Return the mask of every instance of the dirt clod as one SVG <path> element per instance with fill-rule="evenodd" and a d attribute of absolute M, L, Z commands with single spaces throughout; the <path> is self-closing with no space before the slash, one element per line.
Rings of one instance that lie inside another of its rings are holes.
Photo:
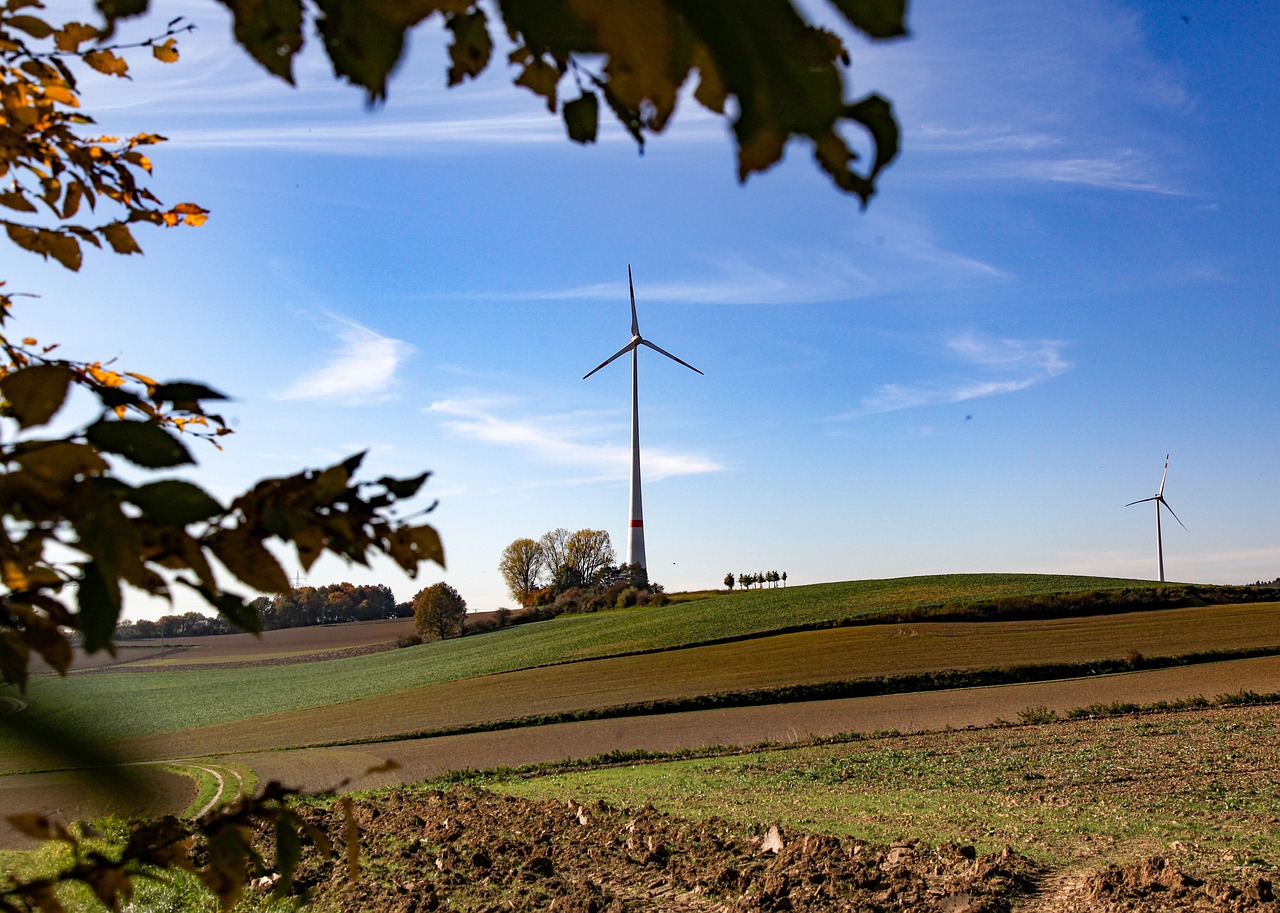
<path fill-rule="evenodd" d="M 362 877 L 350 883 L 341 869 L 309 858 L 299 880 L 314 885 L 313 909 L 341 913 L 361 911 L 556 911 L 560 913 L 626 913 L 815 911 L 893 913 L 1155 913 L 1159 911 L 1221 911 L 1225 913 L 1280 913 L 1271 880 L 1259 877 L 1235 884 L 1198 878 L 1164 856 L 1070 872 L 1051 872 L 1009 847 L 984 855 L 970 845 L 931 845 L 910 839 L 877 846 L 846 837 L 782 833 L 775 825 L 753 834 L 719 819 L 689 821 L 646 808 L 631 810 L 592 805 L 589 825 L 582 824 L 583 805 L 515 799 L 471 788 L 429 793 L 408 788 L 355 802 L 362 828 Z M 336 841 L 341 824 L 314 810 L 316 824 L 331 828 Z M 368 814 L 376 802 L 380 815 Z"/>

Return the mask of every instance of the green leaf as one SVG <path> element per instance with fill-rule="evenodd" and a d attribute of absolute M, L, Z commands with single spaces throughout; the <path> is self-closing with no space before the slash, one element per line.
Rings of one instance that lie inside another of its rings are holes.
<path fill-rule="evenodd" d="M 70 368 L 63 365 L 48 364 L 28 367 L 0 379 L 0 391 L 10 404 L 13 416 L 23 429 L 45 424 L 55 415 L 65 401 L 69 387 L 74 375 Z"/>
<path fill-rule="evenodd" d="M 154 402 L 191 402 L 210 399 L 227 400 L 227 396 L 202 384 L 186 381 L 175 381 L 156 385 L 151 397 Z"/>
<path fill-rule="evenodd" d="M 437 531 L 433 527 L 424 525 L 417 527 L 401 527 L 392 534 L 387 553 L 398 565 L 412 576 L 421 562 L 431 560 L 444 568 L 445 560 L 443 546 Z"/>
<path fill-rule="evenodd" d="M 276 848 L 275 857 L 276 867 L 281 877 L 273 893 L 278 899 L 290 896 L 293 884 L 293 875 L 302 856 L 302 841 L 293 821 L 283 816 L 276 821 Z"/>
<path fill-rule="evenodd" d="M 141 486 L 129 493 L 126 498 L 139 507 L 151 519 L 160 524 L 174 526 L 186 526 L 224 513 L 224 508 L 201 488 L 189 482 L 172 479 L 159 481 Z"/>
<path fill-rule="evenodd" d="M 117 454 L 139 466 L 154 469 L 195 463 L 187 449 L 181 442 L 158 426 L 149 422 L 137 421 L 110 420 L 102 419 L 88 427 L 85 432 L 87 441 L 102 451 Z"/>
<path fill-rule="evenodd" d="M 233 31 L 236 39 L 254 59 L 271 73 L 293 84 L 292 60 L 303 44 L 303 0 L 220 0 L 231 12 L 234 20 Z M 107 2 L 141 2 L 145 8 L 145 0 L 107 0 Z"/>
<path fill-rule="evenodd" d="M 387 22 L 375 5 L 361 0 L 316 0 L 322 14 L 317 24 L 336 75 L 366 89 L 370 103 L 385 99 L 387 79 L 403 52 L 405 26 Z"/>
<path fill-rule="evenodd" d="M 468 77 L 475 78 L 487 67 L 492 54 L 493 44 L 487 25 L 487 18 L 482 8 L 477 8 L 468 14 L 447 16 L 446 25 L 455 38 L 449 47 L 451 66 L 448 72 L 448 82 L 450 86 L 456 85 Z"/>
<path fill-rule="evenodd" d="M 118 580 L 109 580 L 102 574 L 97 562 L 89 562 L 83 566 L 77 593 L 79 613 L 79 626 L 84 638 L 84 650 L 89 654 L 108 647 L 117 624 L 121 608 L 121 594 Z"/>
<path fill-rule="evenodd" d="M 841 11 L 849 22 L 870 37 L 878 39 L 884 39 L 907 35 L 905 23 L 906 0 L 831 0 L 832 4 Z"/>
<path fill-rule="evenodd" d="M 234 594 L 215 591 L 202 584 L 195 584 L 185 578 L 178 581 L 200 593 L 209 604 L 217 610 L 219 614 L 236 627 L 245 632 L 256 634 L 261 633 L 261 618 L 258 612 L 253 606 Z"/>
<path fill-rule="evenodd" d="M 599 103 L 598 98 L 593 92 L 585 91 L 580 97 L 564 104 L 562 112 L 569 138 L 578 143 L 594 143 L 597 139 Z"/>

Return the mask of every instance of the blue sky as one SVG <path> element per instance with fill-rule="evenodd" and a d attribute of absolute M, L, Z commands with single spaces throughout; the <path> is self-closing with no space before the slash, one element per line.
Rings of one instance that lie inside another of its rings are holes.
<path fill-rule="evenodd" d="M 1153 511 L 1123 504 L 1155 494 L 1166 453 L 1172 454 L 1165 496 L 1188 529 L 1165 522 L 1165 564 L 1170 580 L 1237 583 L 1280 575 L 1276 339 L 1279 74 L 1280 8 L 1219 2 L 1187 5 L 1089 0 L 1068 6 L 916 0 L 908 40 L 875 47 L 851 37 L 853 93 L 878 91 L 894 100 L 904 147 L 867 212 L 829 186 L 799 143 L 775 169 L 738 186 L 725 124 L 687 102 L 642 157 L 620 129 L 607 128 L 597 146 L 579 147 L 499 62 L 482 82 L 446 92 L 440 26 L 420 28 L 386 105 L 372 112 L 308 54 L 295 90 L 271 80 L 229 44 L 226 14 L 209 1 L 165 4 L 159 19 L 182 13 L 198 25 L 174 68 L 139 59 L 132 83 L 92 84 L 87 105 L 105 130 L 162 132 L 153 187 L 165 202 L 193 199 L 213 211 L 203 228 L 138 232 L 145 258 L 90 255 L 78 276 L 13 250 L 5 259 L 9 288 L 43 295 L 20 309 L 14 330 L 154 376 L 205 380 L 237 397 L 225 410 L 238 429 L 221 453 L 205 448 L 196 477 L 224 499 L 260 478 L 334 461 L 366 447 L 369 477 L 427 470 L 449 564 L 410 582 L 387 562 L 368 570 L 322 561 L 307 582 L 385 582 L 404 600 L 423 585 L 446 578 L 476 610 L 511 604 L 495 568 L 504 545 L 555 528 L 604 528 L 626 549 L 630 374 L 623 360 L 584 380 L 580 378 L 629 339 L 626 268 L 632 264 L 643 335 L 705 372 L 702 378 L 648 351 L 639 366 L 649 575 L 673 590 L 718 586 L 726 572 L 786 570 L 792 583 L 949 572 L 1025 571 L 1155 577 Z M 136 598 L 131 616 L 169 611 Z"/>

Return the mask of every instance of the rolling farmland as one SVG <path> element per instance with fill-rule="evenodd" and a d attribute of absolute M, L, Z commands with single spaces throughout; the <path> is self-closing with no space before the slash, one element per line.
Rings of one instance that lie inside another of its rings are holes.
<path fill-rule="evenodd" d="M 1141 594 L 1149 583 L 1006 574 L 858 582 L 741 593 L 663 607 L 569 616 L 452 641 L 357 655 L 342 652 L 344 631 L 273 632 L 259 641 L 208 638 L 178 655 L 33 682 L 25 711 L 5 717 L 0 733 L 0 801 L 7 810 L 45 803 L 80 812 L 95 806 L 81 797 L 79 773 L 37 773 L 58 765 L 20 737 L 25 726 L 69 726 L 138 763 L 190 758 L 189 768 L 244 770 L 311 788 L 329 788 L 350 777 L 361 787 L 417 780 L 462 769 L 551 762 L 631 751 L 723 751 L 768 741 L 780 745 L 853 732 L 926 732 L 1015 720 L 1030 709 L 1060 717 L 1079 707 L 1184 701 L 1246 691 L 1273 691 L 1280 678 L 1280 605 L 1266 602 L 1150 609 L 1091 614 L 1055 602 L 1052 611 L 1069 617 L 1017 617 L 1044 607 L 998 600 L 1105 588 Z M 547 794 L 582 789 L 587 796 L 620 789 L 585 778 L 539 781 Z M 150 798 L 181 812 L 194 798 L 173 786 L 173 774 L 145 768 L 167 784 Z M 929 621 L 929 615 L 973 604 L 993 620 Z M 390 644 L 358 625 L 344 635 L 358 650 Z M 392 756 L 401 769 L 361 779 L 362 772 Z M 642 786 L 633 795 L 679 806 L 672 797 Z M 827 827 L 817 811 L 791 826 Z"/>

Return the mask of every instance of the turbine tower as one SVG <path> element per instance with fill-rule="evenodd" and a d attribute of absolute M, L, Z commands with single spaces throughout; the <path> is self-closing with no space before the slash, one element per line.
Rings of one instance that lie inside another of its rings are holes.
<path fill-rule="evenodd" d="M 1165 577 L 1163 559 L 1160 509 L 1162 505 L 1185 530 L 1185 526 L 1163 497 L 1163 491 L 1167 474 L 1169 458 L 1167 453 L 1166 461 L 1159 488 L 1156 495 L 1152 497 L 1131 502 L 1124 506 L 1129 506 L 1150 501 L 1154 501 L 1156 505 L 1157 533 L 1157 545 L 1159 576 L 1159 581 L 1164 583 Z"/>
<path fill-rule="evenodd" d="M 630 506 L 627 551 L 627 564 L 646 567 L 642 504 L 638 408 L 638 351 L 640 346 L 645 346 L 702 375 L 701 371 L 642 337 L 639 330 L 631 268 L 628 264 L 628 276 L 631 304 L 631 339 L 626 345 L 583 377 L 584 380 L 627 352 L 632 353 L 631 437 L 631 461 Z"/>

